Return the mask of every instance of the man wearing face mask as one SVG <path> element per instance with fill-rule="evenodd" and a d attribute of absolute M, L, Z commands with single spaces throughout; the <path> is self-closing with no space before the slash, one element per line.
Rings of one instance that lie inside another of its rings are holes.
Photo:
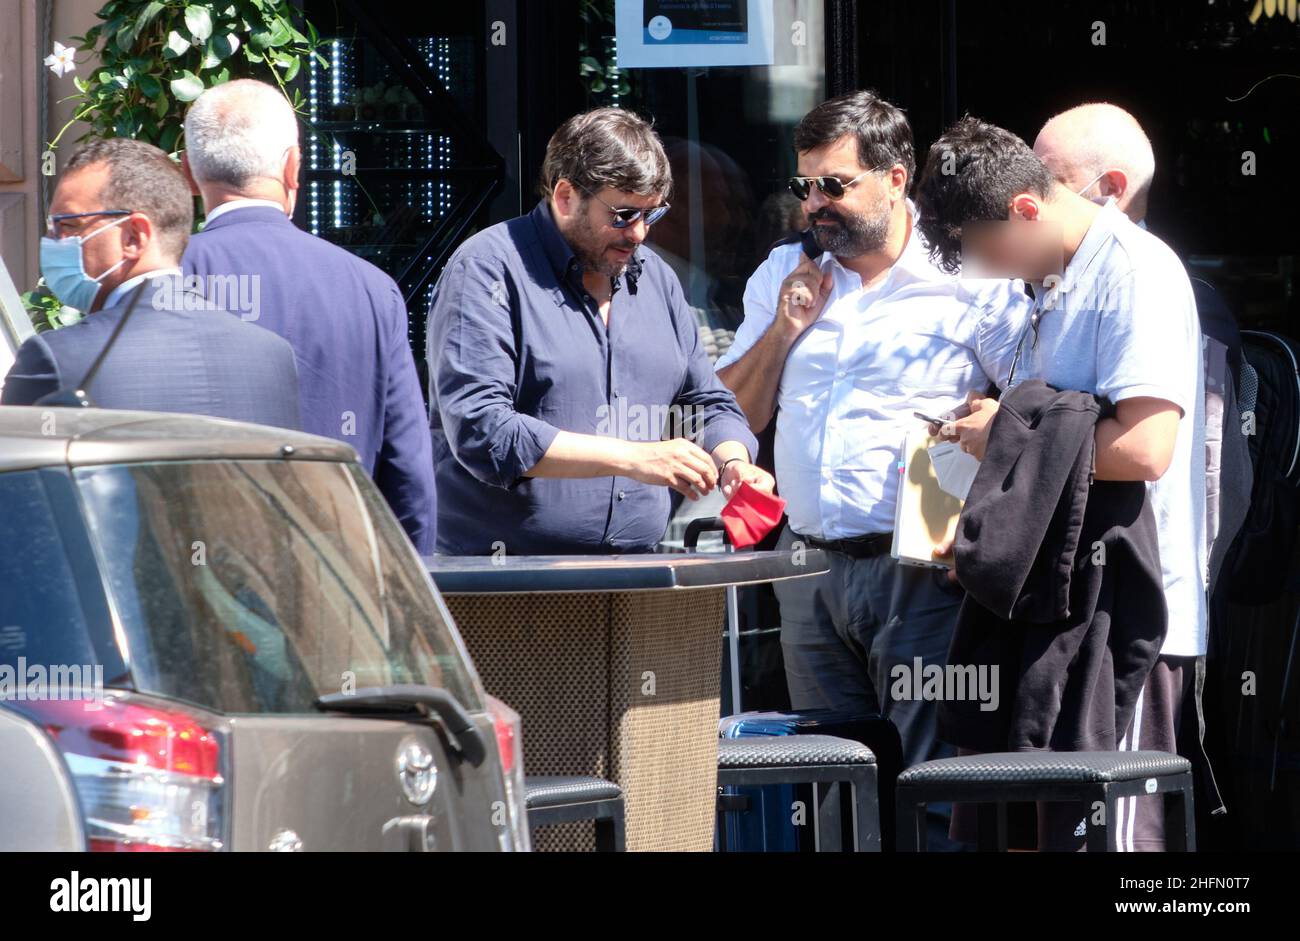
<path fill-rule="evenodd" d="M 254 80 L 236 80 L 211 88 L 196 100 L 186 115 L 183 164 L 203 199 L 207 215 L 204 229 L 192 239 L 182 262 L 187 278 L 197 277 L 204 293 L 239 297 L 239 315 L 284 337 L 294 349 L 300 380 L 303 428 L 308 432 L 334 438 L 352 446 L 420 553 L 433 553 L 436 510 L 436 493 L 428 421 L 408 337 L 407 309 L 397 284 L 381 270 L 344 249 L 297 228 L 290 219 L 296 199 L 301 158 L 296 115 L 280 90 Z"/>
<path fill-rule="evenodd" d="M 788 183 L 812 229 L 775 248 L 750 279 L 744 296 L 745 318 L 729 351 L 717 364 L 718 375 L 734 392 L 756 433 L 776 418 L 775 475 L 790 518 L 777 547 L 812 546 L 827 551 L 832 566 L 826 575 L 777 584 L 786 677 L 793 708 L 882 713 L 899 728 L 906 765 L 954 754 L 936 738 L 936 702 L 912 697 L 910 685 L 898 681 L 915 669 L 944 664 L 963 592 L 934 570 L 898 564 L 891 556 L 901 453 L 906 434 L 924 428 L 914 412 L 938 415 L 961 404 L 969 392 L 1004 383 L 1028 303 L 1007 281 L 961 281 L 931 264 L 908 193 L 915 169 L 913 135 L 902 110 L 864 90 L 824 102 L 804 117 L 794 132 L 798 175 Z M 947 845 L 942 809 L 933 805 L 931 845 Z"/>
<path fill-rule="evenodd" d="M 291 347 L 275 334 L 244 322 L 183 289 L 179 260 L 193 225 L 193 200 L 181 170 L 158 148 L 130 139 L 95 141 L 75 153 L 67 163 L 50 205 L 49 233 L 41 242 L 41 271 L 50 290 L 64 303 L 87 315 L 79 323 L 26 340 L 4 382 L 0 403 L 29 406 L 58 391 L 61 395 L 42 404 L 71 404 L 79 389 L 98 407 L 201 414 L 296 429 L 299 425 L 297 378 Z M 82 388 L 95 360 L 108 349 L 92 380 Z"/>

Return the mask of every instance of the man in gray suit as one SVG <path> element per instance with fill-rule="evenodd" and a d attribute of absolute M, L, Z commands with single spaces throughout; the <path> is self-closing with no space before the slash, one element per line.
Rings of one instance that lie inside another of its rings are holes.
<path fill-rule="evenodd" d="M 300 427 L 297 373 L 291 346 L 277 335 L 238 317 L 223 303 L 214 303 L 212 292 L 187 291 L 179 263 L 193 225 L 193 199 L 182 170 L 158 148 L 129 138 L 93 142 L 72 155 L 50 205 L 49 234 L 41 243 L 41 273 L 59 300 L 88 314 L 79 324 L 32 337 L 22 345 L 4 382 L 0 404 L 29 405 L 56 391 L 73 392 L 81 387 L 101 353 L 113 342 L 84 391 L 100 407 L 202 414 L 295 429 Z M 236 286 L 240 297 L 257 297 L 255 287 Z"/>

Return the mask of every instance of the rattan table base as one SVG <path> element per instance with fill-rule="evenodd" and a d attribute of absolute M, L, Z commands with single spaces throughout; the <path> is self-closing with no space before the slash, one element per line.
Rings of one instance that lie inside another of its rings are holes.
<path fill-rule="evenodd" d="M 530 775 L 597 775 L 618 783 L 625 792 L 627 850 L 709 851 L 713 844 L 721 642 L 725 609 L 725 588 L 710 588 L 605 592 L 448 594 L 443 595 L 487 691 L 510 705 L 521 715 L 525 768 Z M 535 850 L 593 850 L 593 825 L 583 822 L 539 829 L 534 836 Z"/>

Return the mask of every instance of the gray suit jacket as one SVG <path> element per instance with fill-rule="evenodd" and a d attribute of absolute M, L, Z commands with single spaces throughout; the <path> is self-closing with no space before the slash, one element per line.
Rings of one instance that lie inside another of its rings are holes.
<path fill-rule="evenodd" d="M 148 280 L 125 294 L 118 304 L 87 316 L 78 324 L 31 337 L 21 346 L 4 383 L 0 404 L 29 406 L 50 392 L 74 388 L 82 381 L 138 291 L 136 307 L 86 392 L 97 407 L 198 414 L 294 429 L 300 429 L 297 371 L 291 346 L 282 338 L 225 310 L 211 309 L 196 295 L 183 292 L 179 275 Z"/>

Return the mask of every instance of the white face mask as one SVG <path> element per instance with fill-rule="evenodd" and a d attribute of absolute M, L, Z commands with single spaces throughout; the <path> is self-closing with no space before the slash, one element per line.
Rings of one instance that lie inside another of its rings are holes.
<path fill-rule="evenodd" d="M 1110 171 L 1102 171 L 1081 189 L 1077 191 L 1077 195 L 1081 196 Z M 1104 205 L 1107 200 L 1112 197 L 1104 196 L 1089 197 L 1093 202 Z"/>

